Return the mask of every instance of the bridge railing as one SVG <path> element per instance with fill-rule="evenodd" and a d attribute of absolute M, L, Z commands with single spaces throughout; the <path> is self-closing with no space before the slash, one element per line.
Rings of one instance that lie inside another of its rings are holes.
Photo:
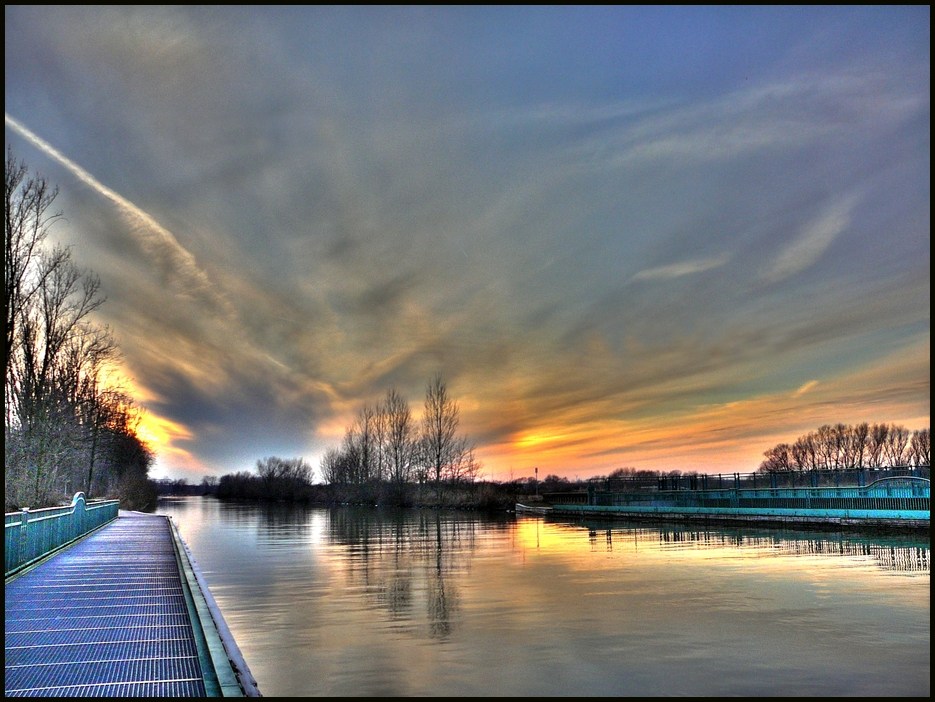
<path fill-rule="evenodd" d="M 808 470 L 721 474 L 689 474 L 654 476 L 629 476 L 617 478 L 598 478 L 590 480 L 588 487 L 590 493 L 648 491 L 746 489 L 778 488 L 863 487 L 883 478 L 906 477 L 930 479 L 930 466 L 911 466 L 894 467 Z"/>
<path fill-rule="evenodd" d="M 59 507 L 32 510 L 24 509 L 20 512 L 5 513 L 5 578 L 13 574 L 118 517 L 119 509 L 119 499 L 87 503 L 83 492 L 74 494 L 71 505 Z"/>

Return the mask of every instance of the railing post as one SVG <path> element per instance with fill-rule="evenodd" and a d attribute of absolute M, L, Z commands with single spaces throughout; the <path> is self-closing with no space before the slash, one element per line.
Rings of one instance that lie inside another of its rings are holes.
<path fill-rule="evenodd" d="M 21 514 L 21 522 L 19 532 L 19 538 L 17 554 L 17 563 L 22 563 L 27 555 L 25 551 L 28 545 L 27 528 L 29 517 L 29 510 L 23 507 Z"/>

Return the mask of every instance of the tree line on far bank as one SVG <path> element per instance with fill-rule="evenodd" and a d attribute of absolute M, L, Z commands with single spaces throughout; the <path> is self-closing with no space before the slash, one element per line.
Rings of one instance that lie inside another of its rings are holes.
<path fill-rule="evenodd" d="M 313 468 L 302 459 L 265 458 L 257 462 L 257 474 L 242 472 L 220 477 L 217 493 L 221 497 L 244 497 L 286 500 L 310 500 L 407 505 L 419 503 L 445 504 L 477 499 L 477 480 L 481 466 L 476 458 L 474 444 L 460 430 L 460 406 L 451 396 L 441 375 L 435 375 L 427 386 L 421 415 L 417 420 L 406 400 L 395 387 L 389 389 L 380 403 L 364 405 L 346 430 L 341 445 L 328 448 L 321 461 L 320 468 L 323 485 L 312 485 Z"/>
<path fill-rule="evenodd" d="M 313 467 L 301 459 L 265 458 L 257 463 L 257 473 L 241 472 L 223 476 L 215 488 L 203 492 L 225 498 L 290 501 L 326 504 L 334 503 L 451 506 L 508 509 L 519 497 L 586 490 L 589 481 L 549 474 L 541 481 L 528 476 L 502 482 L 477 480 L 477 465 L 473 460 L 473 449 L 463 454 L 470 444 L 452 430 L 444 434 L 452 439 L 449 463 L 432 462 L 438 451 L 425 450 L 440 436 L 431 429 L 446 423 L 439 421 L 439 415 L 448 416 L 448 425 L 457 428 L 457 404 L 451 403 L 440 377 L 436 377 L 427 390 L 425 415 L 417 426 L 395 389 L 388 392 L 382 405 L 362 409 L 339 447 L 328 450 L 321 464 L 323 483 L 313 484 Z M 756 472 L 926 466 L 930 464 L 929 428 L 911 432 L 901 425 L 863 423 L 855 425 L 825 425 L 790 444 L 781 443 L 763 453 L 767 458 Z M 628 466 L 590 480 L 655 478 L 697 475 L 697 471 L 636 469 Z M 470 460 L 473 469 L 465 473 L 460 466 Z"/>
<path fill-rule="evenodd" d="M 833 470 L 930 465 L 930 431 L 928 427 L 912 431 L 901 425 L 896 424 L 864 422 L 852 425 L 840 423 L 823 425 L 817 429 L 801 436 L 792 443 L 780 443 L 764 452 L 765 459 L 759 466 L 759 472 L 770 472 L 800 470 Z"/>
<path fill-rule="evenodd" d="M 92 321 L 93 314 L 103 303 L 98 276 L 77 266 L 68 248 L 47 246 L 48 231 L 63 216 L 50 210 L 58 192 L 44 177 L 33 175 L 8 147 L 5 170 L 5 433 L 5 511 L 51 506 L 67 502 L 76 491 L 91 496 L 120 497 L 124 509 L 142 509 L 155 505 L 156 490 L 146 476 L 155 456 L 137 434 L 141 413 L 128 393 L 108 381 L 108 372 L 120 355 L 110 330 Z"/>

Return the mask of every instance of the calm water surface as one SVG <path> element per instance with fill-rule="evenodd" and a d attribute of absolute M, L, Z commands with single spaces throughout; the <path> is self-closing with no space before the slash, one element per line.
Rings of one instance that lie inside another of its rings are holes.
<path fill-rule="evenodd" d="M 590 525 L 508 514 L 493 518 L 472 513 L 354 508 L 326 509 L 227 503 L 196 497 L 163 500 L 158 511 L 174 517 L 265 696 L 789 695 L 930 696 L 930 546 L 928 538 L 766 530 L 595 523 Z"/>

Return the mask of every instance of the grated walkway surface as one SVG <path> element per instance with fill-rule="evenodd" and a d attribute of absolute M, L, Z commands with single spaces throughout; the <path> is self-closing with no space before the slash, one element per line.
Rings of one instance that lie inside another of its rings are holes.
<path fill-rule="evenodd" d="M 5 585 L 5 696 L 150 697 L 206 697 L 205 685 L 168 518 L 149 515 L 122 516 L 84 540 Z"/>

